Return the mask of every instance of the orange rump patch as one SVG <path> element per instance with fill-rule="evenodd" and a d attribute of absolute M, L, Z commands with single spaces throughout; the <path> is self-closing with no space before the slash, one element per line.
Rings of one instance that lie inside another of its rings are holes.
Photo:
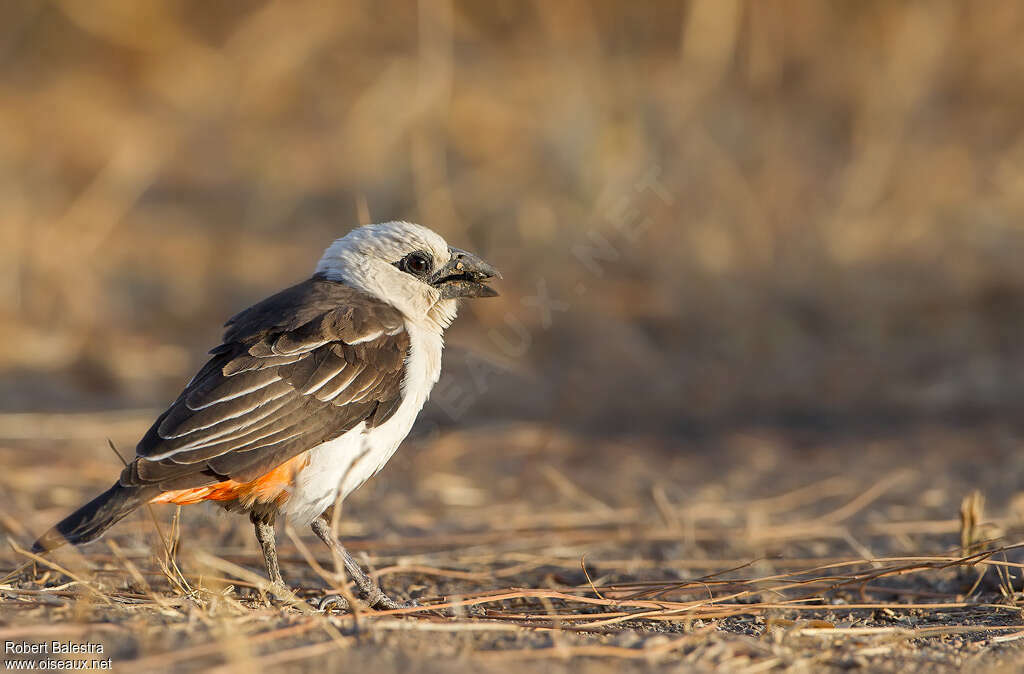
<path fill-rule="evenodd" d="M 180 505 L 188 505 L 206 501 L 226 501 L 239 500 L 245 507 L 257 503 L 275 503 L 280 506 L 288 499 L 295 475 L 310 462 L 307 451 L 285 462 L 257 479 L 247 482 L 240 482 L 229 480 L 202 487 L 186 489 L 166 491 L 151 499 L 150 503 L 172 503 Z"/>

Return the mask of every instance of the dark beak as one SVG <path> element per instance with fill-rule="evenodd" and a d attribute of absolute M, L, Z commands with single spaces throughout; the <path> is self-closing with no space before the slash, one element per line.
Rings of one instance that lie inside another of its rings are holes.
<path fill-rule="evenodd" d="M 451 247 L 451 260 L 428 279 L 429 283 L 440 290 L 442 299 L 489 297 L 498 296 L 498 292 L 486 284 L 491 278 L 501 278 L 501 274 L 491 265 L 469 252 Z"/>

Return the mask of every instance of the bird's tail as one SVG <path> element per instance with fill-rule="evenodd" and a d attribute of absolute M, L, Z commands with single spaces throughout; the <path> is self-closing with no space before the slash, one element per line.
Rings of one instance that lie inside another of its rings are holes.
<path fill-rule="evenodd" d="M 67 543 L 76 544 L 84 543 L 95 539 L 105 532 L 108 528 L 143 504 L 152 494 L 150 489 L 131 486 L 127 487 L 116 482 L 111 488 L 77 510 L 41 536 L 33 545 L 32 552 L 39 553 L 54 549 Z"/>

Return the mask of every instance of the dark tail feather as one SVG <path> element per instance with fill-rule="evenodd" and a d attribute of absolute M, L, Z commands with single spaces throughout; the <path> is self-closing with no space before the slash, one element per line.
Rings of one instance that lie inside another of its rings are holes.
<path fill-rule="evenodd" d="M 148 489 L 137 487 L 126 487 L 117 483 L 105 492 L 77 510 L 40 537 L 33 545 L 32 552 L 39 553 L 54 549 L 67 543 L 78 544 L 94 540 L 114 524 L 144 503 L 151 495 Z"/>

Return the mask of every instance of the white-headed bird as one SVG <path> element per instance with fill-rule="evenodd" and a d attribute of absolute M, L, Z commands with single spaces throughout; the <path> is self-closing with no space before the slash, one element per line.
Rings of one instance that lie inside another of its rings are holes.
<path fill-rule="evenodd" d="M 362 598 L 375 608 L 399 607 L 376 586 L 330 532 L 325 512 L 381 469 L 407 435 L 440 375 L 444 331 L 455 318 L 459 299 L 498 295 L 486 282 L 500 276 L 494 268 L 473 254 L 449 246 L 441 236 L 422 226 L 404 222 L 389 222 L 357 228 L 328 247 L 311 278 L 263 300 L 228 320 L 222 344 L 211 350 L 211 357 L 137 445 L 136 455 L 111 488 L 67 517 L 35 542 L 35 552 L 90 541 L 145 503 L 191 504 L 213 500 L 230 510 L 248 513 L 263 551 L 269 579 L 279 589 L 285 589 L 276 553 L 274 523 L 279 512 L 296 524 L 307 525 L 341 557 Z"/>

